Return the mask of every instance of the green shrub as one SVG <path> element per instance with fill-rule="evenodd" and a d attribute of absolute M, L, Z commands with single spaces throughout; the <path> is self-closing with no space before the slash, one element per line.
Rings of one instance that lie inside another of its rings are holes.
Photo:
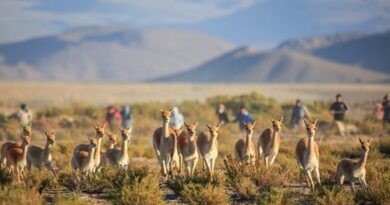
<path fill-rule="evenodd" d="M 234 113 L 238 112 L 241 106 L 245 106 L 251 113 L 258 114 L 264 114 L 269 115 L 270 113 L 275 114 L 280 114 L 282 110 L 276 100 L 272 98 L 268 98 L 256 92 L 250 92 L 252 93 L 236 96 L 231 97 L 225 96 L 218 96 L 212 97 L 207 99 L 207 103 L 212 107 L 216 108 L 218 104 L 222 103 L 229 109 Z"/>
<path fill-rule="evenodd" d="M 136 205 L 157 204 L 163 204 L 163 194 L 159 187 L 159 182 L 157 176 L 151 173 L 148 167 L 143 166 L 141 167 L 132 167 L 127 170 L 119 169 L 111 180 L 113 189 L 110 190 L 109 193 L 114 204 L 132 204 Z"/>
<path fill-rule="evenodd" d="M 226 178 L 227 183 L 236 191 L 241 198 L 246 199 L 253 199 L 257 197 L 259 193 L 266 192 L 270 192 L 274 187 L 281 186 L 288 178 L 290 170 L 280 167 L 272 167 L 269 169 L 265 169 L 265 167 L 261 164 L 257 166 L 252 166 L 244 164 L 240 165 L 239 161 L 234 159 L 230 155 L 224 159 L 225 172 Z"/>
<path fill-rule="evenodd" d="M 3 169 L 0 169 L 0 186 L 6 186 L 10 184 L 11 184 L 12 180 L 12 175 L 8 172 Z"/>
<path fill-rule="evenodd" d="M 183 191 L 182 190 L 181 194 L 183 197 L 185 202 L 186 202 L 193 205 L 221 205 L 230 204 L 229 200 L 226 194 L 224 189 L 221 187 L 216 187 L 209 184 L 210 185 L 203 186 L 200 184 L 194 184 L 190 183 L 185 185 Z"/>
<path fill-rule="evenodd" d="M 311 197 L 316 204 L 323 205 L 337 205 L 354 204 L 353 195 L 351 192 L 344 189 L 341 186 L 337 185 L 324 185 L 321 187 L 311 191 L 310 194 Z"/>

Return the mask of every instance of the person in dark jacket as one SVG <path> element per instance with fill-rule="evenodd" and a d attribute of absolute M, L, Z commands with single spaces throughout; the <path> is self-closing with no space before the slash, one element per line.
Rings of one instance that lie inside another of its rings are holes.
<path fill-rule="evenodd" d="M 349 108 L 346 102 L 343 101 L 341 94 L 337 94 L 336 97 L 336 101 L 331 105 L 330 110 L 333 115 L 334 119 L 334 121 L 338 129 L 339 133 L 341 136 L 345 136 L 346 133 L 344 123 L 345 118 L 345 114 L 348 110 Z"/>
<path fill-rule="evenodd" d="M 302 100 L 298 99 L 296 102 L 295 106 L 293 108 L 291 119 L 291 124 L 295 130 L 299 127 L 303 127 L 304 125 L 303 121 L 305 118 L 309 118 L 310 114 L 307 108 L 303 103 Z"/>
<path fill-rule="evenodd" d="M 382 104 L 383 114 L 383 125 L 386 127 L 389 123 L 390 125 L 390 99 L 387 93 L 384 97 Z"/>
<path fill-rule="evenodd" d="M 220 123 L 225 124 L 229 123 L 228 115 L 227 114 L 224 104 L 220 103 L 222 104 L 219 104 L 217 109 L 216 112 L 217 115 Z"/>
<path fill-rule="evenodd" d="M 252 117 L 249 113 L 247 109 L 243 106 L 240 107 L 240 112 L 238 113 L 234 122 L 238 122 L 239 124 L 240 131 L 245 132 L 245 123 L 248 123 L 253 122 L 253 118 Z"/>

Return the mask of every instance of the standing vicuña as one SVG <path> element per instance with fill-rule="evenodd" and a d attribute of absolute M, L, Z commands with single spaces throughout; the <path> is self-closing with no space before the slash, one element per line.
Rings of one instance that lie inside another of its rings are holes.
<path fill-rule="evenodd" d="M 94 154 L 94 159 L 95 167 L 93 171 L 95 171 L 101 164 L 101 154 L 100 152 L 101 142 L 104 136 L 105 123 L 104 125 L 103 123 L 102 127 L 97 127 L 99 126 L 93 125 L 93 126 L 96 132 L 96 137 L 95 137 L 97 141 L 96 151 Z M 88 152 L 90 148 L 90 144 L 78 144 L 80 145 L 76 146 L 73 152 L 73 156 L 75 156 L 76 153 L 80 151 Z"/>
<path fill-rule="evenodd" d="M 185 122 L 184 121 L 185 127 L 186 125 L 187 131 L 182 132 L 179 137 L 179 145 L 182 157 L 186 167 L 187 173 L 190 177 L 191 176 L 193 175 L 199 158 L 199 155 L 197 146 L 196 141 L 197 141 L 196 130 L 198 123 L 196 122 L 193 124 L 189 124 Z"/>
<path fill-rule="evenodd" d="M 116 165 L 122 167 L 126 167 L 129 165 L 128 148 L 128 144 L 130 141 L 130 137 L 132 128 L 131 127 L 126 129 L 121 129 L 122 141 L 121 149 L 116 148 L 110 149 L 106 151 L 106 158 L 110 165 Z"/>
<path fill-rule="evenodd" d="M 218 134 L 221 123 L 220 123 L 216 126 L 212 126 L 208 124 L 207 123 L 208 131 L 205 131 L 200 134 L 197 142 L 200 153 L 208 170 L 210 177 L 212 177 L 214 172 L 215 165 L 216 159 L 218 156 Z"/>
<path fill-rule="evenodd" d="M 367 188 L 366 175 L 366 169 L 365 167 L 367 162 L 367 158 L 370 146 L 372 139 L 368 140 L 369 141 L 364 141 L 359 138 L 362 150 L 362 154 L 359 160 L 346 159 L 342 159 L 339 163 L 337 167 L 337 178 L 338 182 L 342 185 L 344 181 L 345 180 L 349 181 L 353 190 L 355 190 L 354 187 L 354 183 L 356 180 L 365 188 Z"/>
<path fill-rule="evenodd" d="M 90 143 L 88 146 L 88 151 L 85 151 L 81 150 L 76 152 L 72 158 L 72 163 L 71 161 L 72 167 L 73 169 L 78 170 L 82 172 L 90 173 L 94 171 L 95 168 L 94 155 L 96 151 L 96 146 L 97 148 L 98 143 L 96 138 L 92 138 L 90 137 L 89 139 Z"/>
<path fill-rule="evenodd" d="M 16 170 L 17 178 L 18 182 L 19 180 L 21 175 L 24 179 L 25 178 L 24 171 L 25 166 L 26 168 L 27 162 L 27 154 L 28 146 L 30 142 L 30 136 L 25 136 L 20 147 L 13 147 L 7 150 L 6 159 L 7 167 L 9 167 L 14 174 Z"/>
<path fill-rule="evenodd" d="M 32 164 L 33 166 L 39 169 L 41 169 L 42 165 L 44 165 L 48 170 L 52 171 L 54 175 L 56 175 L 55 171 L 53 168 L 52 164 L 52 160 L 51 149 L 55 142 L 55 132 L 49 133 L 45 132 L 45 133 L 47 139 L 45 147 L 43 149 L 42 147 L 33 145 L 29 146 L 27 156 L 27 166 L 30 171 L 31 169 Z"/>
<path fill-rule="evenodd" d="M 172 113 L 172 108 L 167 111 L 160 110 L 162 118 L 163 123 L 162 127 L 156 129 L 153 135 L 153 147 L 155 151 L 161 167 L 161 171 L 166 178 L 172 170 L 173 166 L 177 166 L 180 171 L 180 162 L 173 163 L 173 157 L 178 155 L 178 149 L 174 149 L 177 147 L 177 137 L 176 133 L 173 129 L 169 127 L 169 125 Z"/>
<path fill-rule="evenodd" d="M 0 164 L 0 168 L 6 166 L 6 158 L 8 150 L 12 148 L 16 148 L 21 146 L 21 144 L 17 142 L 6 142 L 2 144 L 1 149 Z M 21 125 L 22 130 L 22 134 L 21 139 L 22 139 L 27 136 L 31 136 L 31 126 L 32 125 L 28 126 Z"/>
<path fill-rule="evenodd" d="M 247 163 L 251 163 L 249 164 L 254 165 L 256 160 L 256 152 L 254 143 L 252 142 L 253 130 L 254 126 L 256 122 L 251 123 L 247 123 L 243 122 L 245 126 L 246 130 L 246 136 L 244 141 L 244 139 L 240 139 L 236 142 L 235 147 L 235 154 L 237 158 L 241 161 L 245 161 Z"/>
<path fill-rule="evenodd" d="M 303 172 L 307 180 L 309 188 L 314 188 L 314 184 L 311 173 L 313 170 L 317 180 L 317 182 L 320 186 L 321 182 L 320 180 L 319 165 L 319 152 L 318 147 L 314 139 L 315 134 L 316 130 L 316 125 L 317 119 L 312 123 L 308 123 L 304 120 L 306 126 L 307 132 L 308 137 L 302 139 L 298 141 L 295 152 L 296 152 L 296 157 L 298 165 Z"/>
<path fill-rule="evenodd" d="M 272 126 L 274 128 L 268 128 L 263 131 L 259 138 L 258 143 L 259 158 L 263 157 L 264 162 L 266 167 L 267 168 L 273 164 L 279 151 L 281 139 L 280 136 L 281 126 L 282 128 L 283 115 L 279 120 L 275 120 L 271 118 Z"/>

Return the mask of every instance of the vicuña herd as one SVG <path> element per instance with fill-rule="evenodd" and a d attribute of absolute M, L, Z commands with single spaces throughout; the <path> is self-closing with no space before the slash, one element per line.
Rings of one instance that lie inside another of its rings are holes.
<path fill-rule="evenodd" d="M 160 110 L 162 119 L 162 126 L 156 129 L 153 134 L 152 143 L 160 165 L 162 175 L 166 178 L 173 175 L 174 168 L 179 174 L 184 168 L 188 176 L 193 176 L 198 162 L 201 158 L 210 178 L 212 178 L 215 170 L 216 161 L 219 153 L 218 142 L 219 131 L 222 124 L 214 125 L 207 124 L 207 129 L 197 135 L 198 122 L 190 123 L 184 122 L 186 130 L 174 129 L 169 126 L 173 109 L 169 110 Z M 130 143 L 132 128 L 121 129 L 122 142 L 120 148 L 115 147 L 118 140 L 116 133 L 108 133 L 109 145 L 107 150 L 101 150 L 102 139 L 105 135 L 105 126 L 93 126 L 97 135 L 89 138 L 89 143 L 77 145 L 74 149 L 70 164 L 75 171 L 88 174 L 99 171 L 101 167 L 111 165 L 125 168 L 129 167 L 128 144 Z M 26 166 L 29 170 L 33 167 L 40 169 L 44 167 L 56 174 L 52 161 L 51 151 L 55 141 L 55 132 L 45 132 L 46 138 L 46 143 L 44 147 L 34 145 L 30 145 L 31 133 L 31 126 L 22 126 L 22 142 L 5 142 L 1 147 L 0 166 L 14 174 L 18 180 L 25 177 L 24 170 Z M 266 128 L 258 138 L 257 148 L 253 140 L 255 122 L 244 123 L 246 130 L 245 137 L 235 142 L 234 153 L 239 162 L 254 166 L 261 158 L 267 170 L 273 164 L 278 154 L 281 144 L 281 130 L 283 122 L 283 116 L 278 121 L 271 118 L 272 128 Z M 320 164 L 319 148 L 314 139 L 316 131 L 316 120 L 309 122 L 305 121 L 307 137 L 300 139 L 296 146 L 295 152 L 298 165 L 305 177 L 309 188 L 314 188 L 313 176 L 314 174 L 317 184 L 321 184 L 319 168 Z M 345 180 L 349 181 L 353 190 L 356 180 L 366 188 L 367 187 L 365 167 L 370 146 L 372 139 L 365 141 L 359 138 L 363 153 L 359 160 L 343 159 L 338 163 L 336 176 L 338 183 L 343 184 Z"/>

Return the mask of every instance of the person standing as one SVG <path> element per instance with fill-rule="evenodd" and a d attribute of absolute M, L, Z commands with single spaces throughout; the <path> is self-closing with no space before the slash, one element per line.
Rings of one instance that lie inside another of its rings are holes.
<path fill-rule="evenodd" d="M 18 112 L 17 111 L 17 116 L 20 124 L 23 126 L 27 126 L 31 125 L 32 121 L 32 116 L 33 118 L 32 112 L 28 109 L 26 104 L 24 103 L 22 103 Z"/>
<path fill-rule="evenodd" d="M 226 110 L 224 104 L 220 103 L 222 104 L 219 104 L 217 109 L 216 112 L 217 115 L 219 120 L 219 123 L 225 124 L 229 123 L 228 114 L 227 116 Z"/>
<path fill-rule="evenodd" d="M 387 93 L 384 97 L 382 104 L 383 114 L 383 124 L 384 128 L 387 128 L 387 124 L 388 126 L 390 123 L 390 99 Z"/>
<path fill-rule="evenodd" d="M 131 127 L 132 123 L 132 114 L 130 104 L 129 106 L 128 104 L 123 106 L 120 113 L 121 113 L 122 123 L 122 128 L 126 129 L 130 127 Z"/>
<path fill-rule="evenodd" d="M 330 108 L 331 113 L 333 114 L 334 120 L 335 123 L 339 133 L 341 136 L 345 136 L 346 134 L 345 125 L 344 127 L 345 114 L 348 110 L 349 108 L 347 104 L 343 100 L 341 94 L 337 94 L 336 97 L 336 101 L 332 103 L 331 107 Z"/>
<path fill-rule="evenodd" d="M 299 127 L 303 127 L 304 125 L 303 120 L 306 118 L 310 118 L 310 114 L 307 108 L 300 99 L 297 99 L 296 102 L 295 106 L 293 108 L 291 119 L 291 124 L 295 130 Z"/>
<path fill-rule="evenodd" d="M 179 112 L 179 109 L 175 106 L 174 108 L 173 106 L 171 119 L 170 121 L 170 125 L 173 129 L 177 130 L 181 129 L 181 128 L 184 124 L 184 119 L 183 115 Z"/>
<path fill-rule="evenodd" d="M 108 106 L 107 109 L 105 117 L 104 124 L 109 126 L 110 130 L 113 131 L 120 127 L 119 123 L 117 123 L 122 121 L 122 119 L 121 114 L 116 106 L 110 105 L 112 106 Z"/>
<path fill-rule="evenodd" d="M 245 132 L 245 124 L 253 122 L 253 119 L 251 115 L 248 111 L 244 106 L 241 106 L 240 109 L 239 113 L 238 113 L 234 122 L 238 122 L 239 123 L 239 127 L 240 131 Z"/>

